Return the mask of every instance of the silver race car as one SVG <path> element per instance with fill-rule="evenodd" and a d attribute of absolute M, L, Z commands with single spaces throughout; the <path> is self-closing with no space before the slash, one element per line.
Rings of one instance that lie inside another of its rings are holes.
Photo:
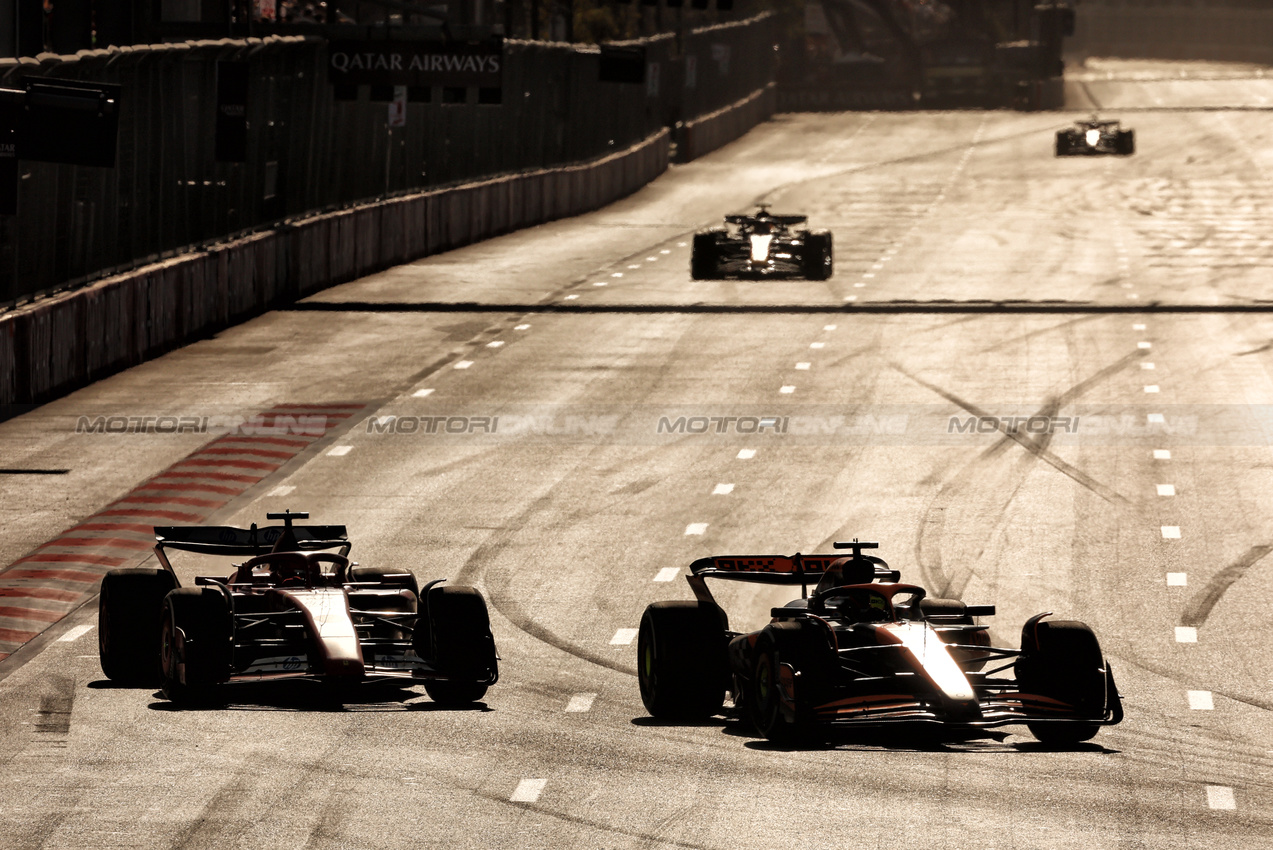
<path fill-rule="evenodd" d="M 1076 122 L 1075 126 L 1056 132 L 1055 151 L 1057 156 L 1132 155 L 1135 150 L 1134 130 L 1122 129 L 1119 120 L 1101 120 L 1094 116 L 1090 120 Z"/>
<path fill-rule="evenodd" d="M 726 227 L 712 229 L 695 234 L 692 247 L 691 268 L 692 277 L 697 280 L 733 277 L 756 279 L 772 277 L 800 277 L 812 280 L 825 280 L 831 277 L 833 270 L 832 234 L 828 231 L 792 230 L 807 221 L 807 217 L 799 215 L 773 215 L 762 205 L 755 214 L 725 216 Z"/>

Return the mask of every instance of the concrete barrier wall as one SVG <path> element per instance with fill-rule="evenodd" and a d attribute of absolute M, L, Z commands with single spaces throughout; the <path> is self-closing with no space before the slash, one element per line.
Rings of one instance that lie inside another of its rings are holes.
<path fill-rule="evenodd" d="M 626 150 L 587 163 L 498 178 L 418 194 L 313 217 L 99 281 L 89 287 L 39 301 L 0 317 L 0 404 L 24 404 L 44 401 L 297 297 L 422 256 L 460 246 L 523 227 L 592 210 L 633 192 L 666 170 L 671 142 L 665 129 Z"/>
<path fill-rule="evenodd" d="M 776 84 L 772 83 L 730 105 L 681 126 L 677 146 L 677 159 L 681 162 L 687 162 L 712 151 L 742 136 L 752 128 L 772 116 L 776 110 L 777 96 Z"/>
<path fill-rule="evenodd" d="M 1273 64 L 1273 8 L 1263 0 L 1151 0 L 1085 0 L 1078 6 L 1075 36 L 1066 42 L 1066 53 L 1076 58 L 1091 56 L 1249 62 L 1264 64 Z"/>

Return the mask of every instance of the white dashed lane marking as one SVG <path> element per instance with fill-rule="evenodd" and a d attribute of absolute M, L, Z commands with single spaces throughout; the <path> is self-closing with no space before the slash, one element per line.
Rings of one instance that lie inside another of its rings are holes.
<path fill-rule="evenodd" d="M 619 628 L 610 641 L 610 645 L 619 646 L 625 646 L 630 645 L 637 636 L 639 631 L 637 628 Z"/>
<path fill-rule="evenodd" d="M 546 786 L 548 780 L 544 779 L 523 779 L 519 783 L 510 798 L 510 802 L 519 802 L 532 803 L 536 802 Z"/>
<path fill-rule="evenodd" d="M 1175 638 L 1177 643 L 1197 643 L 1197 629 L 1194 627 L 1188 627 L 1180 626 L 1175 628 Z"/>
<path fill-rule="evenodd" d="M 1161 534 L 1163 539 L 1181 539 L 1181 534 L 1180 527 L 1174 526 L 1161 526 L 1160 528 Z"/>
<path fill-rule="evenodd" d="M 1153 450 L 1153 458 L 1156 460 L 1170 460 L 1172 456 L 1170 450 L 1161 449 Z"/>
<path fill-rule="evenodd" d="M 69 630 L 58 639 L 59 642 L 73 642 L 84 636 L 95 627 L 89 624 L 76 626 Z"/>
<path fill-rule="evenodd" d="M 1236 804 L 1233 787 L 1225 786 L 1207 785 L 1206 792 L 1208 807 L 1214 810 L 1236 810 Z"/>
<path fill-rule="evenodd" d="M 751 449 L 741 449 L 737 455 L 737 459 L 741 459 L 745 460 L 754 458 L 757 450 Z"/>
<path fill-rule="evenodd" d="M 532 327 L 528 324 L 520 324 L 515 326 L 514 330 L 520 331 L 524 331 Z"/>
<path fill-rule="evenodd" d="M 1147 422 L 1151 424 L 1165 424 L 1165 418 L 1163 414 L 1159 413 L 1151 413 L 1147 415 Z"/>
<path fill-rule="evenodd" d="M 1160 496 L 1175 496 L 1176 493 L 1174 485 L 1170 484 L 1156 484 L 1157 494 Z"/>
<path fill-rule="evenodd" d="M 791 394 L 795 392 L 796 387 L 791 385 L 787 385 L 780 388 L 779 392 L 783 394 Z"/>
<path fill-rule="evenodd" d="M 1166 582 L 1168 586 L 1177 586 L 1182 587 L 1187 586 L 1187 573 L 1181 572 L 1172 572 L 1166 574 Z"/>
<path fill-rule="evenodd" d="M 1213 710 L 1214 708 L 1212 692 L 1208 691 L 1188 690 L 1187 696 L 1190 709 L 1195 710 Z"/>
<path fill-rule="evenodd" d="M 677 579 L 680 574 L 680 568 L 674 567 L 661 568 L 653 580 L 656 582 L 671 582 Z"/>
<path fill-rule="evenodd" d="M 1147 341 L 1141 341 L 1137 343 L 1138 349 L 1142 349 L 1147 350 L 1152 348 L 1152 344 Z"/>
<path fill-rule="evenodd" d="M 415 391 L 412 395 L 412 397 L 419 398 L 423 398 L 428 396 L 432 394 L 435 390 L 432 388 L 425 388 Z"/>
<path fill-rule="evenodd" d="M 1142 362 L 1139 367 L 1143 370 L 1155 370 L 1156 368 L 1155 363 L 1151 362 Z"/>
<path fill-rule="evenodd" d="M 728 495 L 732 493 L 735 485 L 732 483 L 718 483 L 712 492 L 712 495 Z"/>
<path fill-rule="evenodd" d="M 692 523 L 687 525 L 684 533 L 687 536 L 700 536 L 704 534 L 708 527 L 708 523 Z"/>
<path fill-rule="evenodd" d="M 1159 385 L 1144 385 L 1144 393 L 1159 393 L 1160 389 Z"/>
<path fill-rule="evenodd" d="M 501 340 L 494 340 L 496 341 L 489 342 L 486 347 L 491 348 L 497 348 L 502 347 L 505 343 Z"/>
<path fill-rule="evenodd" d="M 607 286 L 607 282 L 605 281 L 597 281 L 599 282 L 594 282 L 592 285 L 596 287 L 602 287 Z"/>
<path fill-rule="evenodd" d="M 565 709 L 566 712 L 586 712 L 590 710 L 594 701 L 598 694 L 594 693 L 580 693 L 572 696 L 569 701 Z"/>
<path fill-rule="evenodd" d="M 810 362 L 799 362 L 794 365 L 796 370 L 808 370 L 812 367 Z"/>
<path fill-rule="evenodd" d="M 834 324 L 824 325 L 823 331 L 834 331 L 837 329 L 837 325 Z"/>
<path fill-rule="evenodd" d="M 296 487 L 292 485 L 279 485 L 265 495 L 268 497 L 283 497 L 288 495 L 295 491 Z"/>
<path fill-rule="evenodd" d="M 327 452 L 327 456 L 340 457 L 349 454 L 352 450 L 353 446 L 349 445 L 342 445 L 334 447 Z"/>
<path fill-rule="evenodd" d="M 572 295 L 567 295 L 564 300 L 575 300 L 581 297 L 577 294 L 570 294 Z"/>
<path fill-rule="evenodd" d="M 1133 324 L 1132 329 L 1138 331 L 1146 331 L 1146 324 L 1137 324 Z"/>
<path fill-rule="evenodd" d="M 815 342 L 810 344 L 810 349 L 821 349 L 825 347 L 825 342 Z"/>
<path fill-rule="evenodd" d="M 454 365 L 454 369 L 460 370 L 464 370 L 469 368 L 473 365 L 473 361 L 467 360 L 461 360 Z"/>
<path fill-rule="evenodd" d="M 613 278 L 622 278 L 625 274 L 621 272 L 616 272 L 611 274 L 612 279 Z"/>

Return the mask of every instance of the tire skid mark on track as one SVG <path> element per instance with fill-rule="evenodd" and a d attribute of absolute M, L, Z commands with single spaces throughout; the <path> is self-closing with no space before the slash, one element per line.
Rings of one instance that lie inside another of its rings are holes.
<path fill-rule="evenodd" d="M 121 532 L 135 534 L 172 522 L 196 523 L 204 522 L 232 499 L 243 494 L 310 447 L 353 422 L 368 405 L 361 403 L 281 404 L 245 419 L 242 427 L 251 431 L 221 435 L 142 483 L 128 493 L 0 571 L 0 662 L 95 596 L 101 578 L 109 569 L 138 565 L 150 558 L 153 541 L 118 536 Z M 179 491 L 200 486 L 193 482 L 205 476 L 219 483 L 201 486 L 222 496 L 217 499 L 196 499 L 174 494 Z M 258 433 L 267 429 L 298 429 L 303 432 L 289 438 L 287 450 L 279 450 L 277 438 Z M 244 459 L 265 453 L 271 457 L 270 463 Z M 178 474 L 189 481 L 176 484 L 162 480 Z M 179 513 L 167 509 L 175 504 L 190 509 Z M 125 517 L 146 522 L 113 521 L 111 517 Z M 259 441 L 268 441 L 269 450 L 258 449 Z M 5 605 L 6 600 L 21 599 L 21 604 Z M 251 469 L 251 473 L 228 471 Z"/>
<path fill-rule="evenodd" d="M 1006 488 L 993 487 L 993 492 L 1007 499 L 994 514 L 999 525 L 1005 520 L 1007 508 L 1016 497 L 1036 459 L 1044 461 L 1108 502 L 1123 507 L 1131 506 L 1130 500 L 1058 457 L 1049 450 L 1051 433 L 1034 437 L 1009 432 L 1001 426 L 1004 436 L 959 470 L 941 486 L 922 518 L 916 544 L 916 559 L 926 584 L 937 589 L 939 595 L 960 598 L 976 573 L 969 567 L 953 575 L 946 573 L 941 552 L 941 541 L 945 532 L 946 512 L 970 490 L 987 462 L 1001 455 L 1013 442 L 1027 450 L 1028 456 L 1014 463 L 1010 473 L 1011 485 Z M 1107 378 L 1125 369 L 1144 356 L 1145 352 L 1137 350 L 1052 398 L 1033 415 L 1053 417 L 1064 407 Z M 989 412 L 913 374 L 895 362 L 892 368 L 975 416 L 988 417 Z M 993 535 L 982 535 L 983 549 Z M 980 554 L 967 560 L 971 563 L 981 563 Z"/>
<path fill-rule="evenodd" d="M 692 850 L 717 850 L 713 845 L 707 845 L 664 837 L 660 834 L 668 820 L 663 820 L 653 833 L 645 833 L 608 824 L 595 820 L 549 808 L 539 803 L 524 803 L 512 802 L 504 797 L 486 791 L 474 790 L 472 795 L 489 801 L 526 810 L 562 821 L 608 833 L 642 841 L 647 847 L 670 846 Z"/>
<path fill-rule="evenodd" d="M 1269 544 L 1253 545 L 1243 556 L 1216 574 L 1200 592 L 1196 594 L 1185 609 L 1181 617 L 1181 625 L 1197 628 L 1203 625 L 1216 605 L 1230 587 L 1244 576 L 1249 569 L 1273 552 L 1273 545 Z"/>

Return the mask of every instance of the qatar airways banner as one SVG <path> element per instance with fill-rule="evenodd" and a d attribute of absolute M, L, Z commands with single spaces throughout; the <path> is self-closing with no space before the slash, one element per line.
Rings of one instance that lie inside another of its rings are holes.
<path fill-rule="evenodd" d="M 501 38 L 475 43 L 434 41 L 336 41 L 329 44 L 329 80 L 333 85 L 461 86 L 498 87 L 501 83 L 503 60 L 503 43 Z"/>

